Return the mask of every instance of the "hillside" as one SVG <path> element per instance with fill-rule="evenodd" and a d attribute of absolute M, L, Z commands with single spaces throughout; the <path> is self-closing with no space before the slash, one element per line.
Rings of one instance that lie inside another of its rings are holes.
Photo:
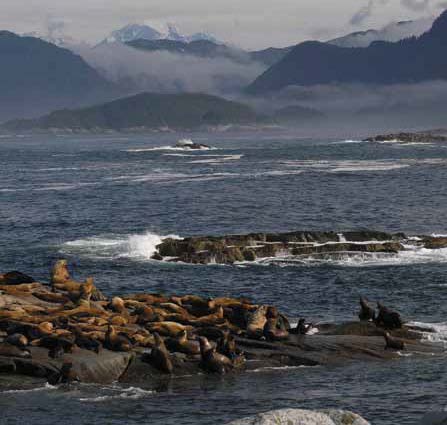
<path fill-rule="evenodd" d="M 0 121 L 17 117 L 31 116 L 45 113 L 56 108 L 81 106 L 93 102 L 103 101 L 110 98 L 118 93 L 117 89 L 110 83 L 104 79 L 80 57 L 70 51 L 33 37 L 21 37 L 6 31 L 0 31 L 0 58 L 2 66 L 0 68 Z"/>
<path fill-rule="evenodd" d="M 432 80 L 447 80 L 447 56 L 445 52 L 447 45 L 447 10 L 435 21 L 431 29 L 420 37 L 407 39 L 396 43 L 384 42 L 375 42 L 365 48 L 344 48 L 320 42 L 305 42 L 297 46 L 279 62 L 270 68 L 250 85 L 247 90 L 253 94 L 260 94 L 281 89 L 290 85 L 298 85 L 307 86 L 319 84 L 344 83 L 361 83 L 384 84 L 411 83 Z"/>
<path fill-rule="evenodd" d="M 214 96 L 202 94 L 164 94 L 142 93 L 137 95 L 120 99 L 107 103 L 87 108 L 71 110 L 58 110 L 38 119 L 30 120 L 15 120 L 4 124 L 3 128 L 10 131 L 39 129 L 44 130 L 54 129 L 77 130 L 114 130 L 118 131 L 141 128 L 150 129 L 168 128 L 173 129 L 193 129 L 201 127 L 235 124 L 248 124 L 255 123 L 258 119 L 257 115 L 250 107 Z"/>

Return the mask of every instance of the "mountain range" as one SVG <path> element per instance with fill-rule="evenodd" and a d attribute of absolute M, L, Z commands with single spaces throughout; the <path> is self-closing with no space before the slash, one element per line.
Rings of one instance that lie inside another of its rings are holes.
<path fill-rule="evenodd" d="M 32 116 L 47 111 L 62 107 L 74 107 L 88 104 L 94 101 L 110 99 L 120 94 L 119 88 L 105 79 L 79 56 L 66 49 L 60 48 L 35 37 L 21 37 L 13 33 L 5 31 L 0 31 L 0 56 L 1 60 L 0 75 L 0 119 L 5 120 L 9 118 Z"/>
<path fill-rule="evenodd" d="M 419 37 L 414 37 L 394 43 L 378 41 L 365 48 L 345 48 L 321 42 L 307 42 L 297 45 L 281 60 L 271 67 L 248 87 L 247 91 L 252 94 L 261 94 L 282 89 L 291 85 L 308 86 L 321 84 L 352 83 L 384 84 L 413 83 L 431 80 L 447 80 L 447 55 L 445 54 L 447 46 L 447 10 L 435 20 L 431 29 Z"/>

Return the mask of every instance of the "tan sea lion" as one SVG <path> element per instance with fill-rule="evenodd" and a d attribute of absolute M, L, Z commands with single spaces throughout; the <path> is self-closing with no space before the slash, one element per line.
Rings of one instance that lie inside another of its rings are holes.
<path fill-rule="evenodd" d="M 266 315 L 268 307 L 266 306 L 261 306 L 252 313 L 248 313 L 247 324 L 247 336 L 257 338 L 261 337 L 263 334 L 264 327 L 267 321 Z"/>
<path fill-rule="evenodd" d="M 280 341 L 287 340 L 289 336 L 289 332 L 285 330 L 278 328 L 278 317 L 270 317 L 265 324 L 263 330 L 263 334 L 265 338 L 269 341 Z"/>
<path fill-rule="evenodd" d="M 149 355 L 143 357 L 143 361 L 146 361 L 162 372 L 165 373 L 172 373 L 174 368 L 172 362 L 171 357 L 167 349 L 163 340 L 158 333 L 154 333 L 154 346 L 151 351 Z"/>
<path fill-rule="evenodd" d="M 190 324 L 194 325 L 195 326 L 212 326 L 217 324 L 222 323 L 225 321 L 224 316 L 224 311 L 222 306 L 216 307 L 216 311 L 208 315 L 200 317 L 196 319 L 190 320 Z"/>
<path fill-rule="evenodd" d="M 160 335 L 174 337 L 182 331 L 190 331 L 193 329 L 191 326 L 187 326 L 174 322 L 154 322 L 146 324 L 146 328 L 152 332 L 156 332 L 160 334 Z"/>
<path fill-rule="evenodd" d="M 385 340 L 386 344 L 385 349 L 402 350 L 406 349 L 405 348 L 405 343 L 401 339 L 393 337 L 387 332 L 385 332 L 384 335 Z"/>
<path fill-rule="evenodd" d="M 216 348 L 211 347 L 208 340 L 204 337 L 199 337 L 200 346 L 201 350 L 201 364 L 202 368 L 209 372 L 213 373 L 224 374 L 234 368 L 233 364 L 229 358 L 219 353 L 217 353 Z"/>
<path fill-rule="evenodd" d="M 170 351 L 183 353 L 189 355 L 195 355 L 200 354 L 200 343 L 197 341 L 189 340 L 187 336 L 187 332 L 184 330 L 179 333 L 176 338 L 172 338 L 168 340 L 166 340 L 166 344 Z"/>

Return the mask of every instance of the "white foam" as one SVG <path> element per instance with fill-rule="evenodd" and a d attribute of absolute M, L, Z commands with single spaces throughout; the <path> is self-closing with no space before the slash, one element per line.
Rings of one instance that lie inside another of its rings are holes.
<path fill-rule="evenodd" d="M 422 335 L 424 340 L 434 343 L 439 343 L 443 344 L 446 349 L 447 347 L 447 322 L 435 323 L 413 322 L 409 322 L 407 326 L 414 326 L 422 330 Z"/>
<path fill-rule="evenodd" d="M 129 258 L 139 260 L 149 260 L 156 251 L 156 246 L 162 243 L 163 239 L 169 238 L 180 239 L 177 235 L 171 235 L 163 236 L 150 232 L 145 232 L 147 233 L 122 236 L 103 237 L 97 236 L 67 242 L 62 245 L 60 252 L 69 254 L 73 253 L 86 256 L 91 258 L 102 259 L 106 259 Z"/>
<path fill-rule="evenodd" d="M 240 154 L 235 154 L 237 155 L 221 155 L 220 157 L 209 159 L 200 159 L 192 161 L 189 162 L 192 163 L 196 163 L 215 164 L 219 164 L 224 163 L 230 161 L 236 161 L 241 159 L 244 155 Z"/>
<path fill-rule="evenodd" d="M 80 398 L 79 401 L 84 402 L 89 402 L 91 403 L 108 401 L 116 399 L 127 399 L 134 400 L 149 396 L 154 394 L 154 391 L 146 390 L 136 387 L 131 387 L 127 388 L 106 388 L 109 390 L 119 392 L 118 394 L 107 395 L 99 396 L 91 398 Z"/>
<path fill-rule="evenodd" d="M 5 390 L 0 392 L 2 394 L 15 394 L 26 393 L 44 391 L 49 391 L 57 389 L 57 386 L 49 385 L 51 384 L 47 383 L 42 387 L 39 387 L 28 389 Z"/>
<path fill-rule="evenodd" d="M 297 366 L 287 366 L 267 367 L 263 367 L 247 371 L 248 372 L 255 373 L 259 373 L 273 371 L 288 371 L 306 368 L 314 367 L 316 366 L 312 366 L 301 365 Z"/>

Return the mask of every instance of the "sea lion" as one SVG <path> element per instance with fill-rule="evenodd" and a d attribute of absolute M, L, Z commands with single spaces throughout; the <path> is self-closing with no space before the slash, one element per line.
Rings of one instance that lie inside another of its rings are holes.
<path fill-rule="evenodd" d="M 15 334 L 8 335 L 5 340 L 6 343 L 13 345 L 21 349 L 25 349 L 28 346 L 29 342 L 28 338 L 24 335 L 19 333 L 13 333 Z"/>
<path fill-rule="evenodd" d="M 143 360 L 149 363 L 159 370 L 164 373 L 171 374 L 174 368 L 172 362 L 171 357 L 167 349 L 163 340 L 158 333 L 154 333 L 154 346 L 151 351 L 149 355 L 143 356 Z"/>
<path fill-rule="evenodd" d="M 374 321 L 376 316 L 376 314 L 375 309 L 368 305 L 368 303 L 366 299 L 362 297 L 360 297 L 360 302 L 361 310 L 358 315 L 358 316 L 361 321 Z"/>
<path fill-rule="evenodd" d="M 296 327 L 291 329 L 290 332 L 290 334 L 299 335 L 306 335 L 311 328 L 312 328 L 312 324 L 306 324 L 304 318 L 300 318 L 298 323 Z"/>
<path fill-rule="evenodd" d="M 75 340 L 74 337 L 69 338 L 59 337 L 52 335 L 48 336 L 45 336 L 37 340 L 32 341 L 31 345 L 36 346 L 44 347 L 50 350 L 50 357 L 51 357 L 62 350 L 65 353 L 71 353 L 75 344 Z"/>
<path fill-rule="evenodd" d="M 197 318 L 189 321 L 191 325 L 198 326 L 212 326 L 221 323 L 225 322 L 224 316 L 224 312 L 222 306 L 216 307 L 216 311 L 208 315 Z"/>
<path fill-rule="evenodd" d="M 33 278 L 25 274 L 18 271 L 11 271 L 4 274 L 0 275 L 0 285 L 14 285 L 25 284 L 34 283 L 35 281 Z"/>
<path fill-rule="evenodd" d="M 385 328 L 386 329 L 399 329 L 403 327 L 403 322 L 399 313 L 392 310 L 384 306 L 378 302 L 377 304 L 379 311 L 375 321 L 376 326 Z"/>
<path fill-rule="evenodd" d="M 265 324 L 263 330 L 263 334 L 265 338 L 269 341 L 280 341 L 287 340 L 289 336 L 289 332 L 283 329 L 278 329 L 278 317 L 270 317 Z"/>
<path fill-rule="evenodd" d="M 125 303 L 123 299 L 119 297 L 113 297 L 107 307 L 108 309 L 120 314 L 124 313 L 127 314 L 128 312 Z"/>
<path fill-rule="evenodd" d="M 405 348 L 405 342 L 400 339 L 393 337 L 387 332 L 385 332 L 384 335 L 385 340 L 386 344 L 385 349 L 402 350 L 406 349 Z"/>
<path fill-rule="evenodd" d="M 107 331 L 105 335 L 104 347 L 110 350 L 115 351 L 123 351 L 127 352 L 132 350 L 132 345 L 128 337 L 123 335 L 116 332 L 115 327 L 109 324 Z"/>
<path fill-rule="evenodd" d="M 249 313 L 247 321 L 247 336 L 253 338 L 258 338 L 262 337 L 264 327 L 267 321 L 266 315 L 268 307 L 266 306 L 259 306 L 253 313 Z"/>
<path fill-rule="evenodd" d="M 200 354 L 200 343 L 197 341 L 189 340 L 187 337 L 187 332 L 184 330 L 178 334 L 176 338 L 172 338 L 168 340 L 166 340 L 166 344 L 170 351 L 183 353 L 189 355 L 195 355 Z"/>
<path fill-rule="evenodd" d="M 224 355 L 217 353 L 216 348 L 212 347 L 209 342 L 205 337 L 199 337 L 200 346 L 201 350 L 201 364 L 202 368 L 209 372 L 213 373 L 224 374 L 233 369 L 234 368 L 233 364 L 229 358 Z"/>
<path fill-rule="evenodd" d="M 153 308 L 149 306 L 145 306 L 145 307 L 137 309 L 135 313 L 137 317 L 136 323 L 140 325 L 144 325 L 147 323 L 159 321 L 159 316 L 154 312 Z"/>
<path fill-rule="evenodd" d="M 152 332 L 156 332 L 161 335 L 166 336 L 175 337 L 182 331 L 189 331 L 193 329 L 191 326 L 187 326 L 174 322 L 169 322 L 155 322 L 147 323 L 146 326 L 147 329 Z"/>
<path fill-rule="evenodd" d="M 13 345 L 6 343 L 0 343 L 0 356 L 11 357 L 27 358 L 31 358 L 31 354 L 28 350 L 22 349 L 14 345 Z"/>
<path fill-rule="evenodd" d="M 61 368 L 60 375 L 60 382 L 63 383 L 70 383 L 72 382 L 79 381 L 79 378 L 75 371 L 71 362 L 64 362 Z"/>

